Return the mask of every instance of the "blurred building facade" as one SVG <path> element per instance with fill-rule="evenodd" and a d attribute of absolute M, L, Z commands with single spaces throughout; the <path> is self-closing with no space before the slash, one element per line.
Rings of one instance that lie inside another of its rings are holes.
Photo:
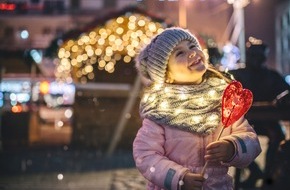
<path fill-rule="evenodd" d="M 93 20 L 96 16 L 100 16 L 109 10 L 116 9 L 120 9 L 127 6 L 136 5 L 141 5 L 149 12 L 164 18 L 175 25 L 180 25 L 181 19 L 185 20 L 186 25 L 192 32 L 204 35 L 208 35 L 214 38 L 220 48 L 230 39 L 231 31 L 229 31 L 230 19 L 233 9 L 229 1 L 224 0 L 206 1 L 184 0 L 163 1 L 157 0 L 54 0 L 16 0 L 12 1 L 6 0 L 0 1 L 0 23 L 2 27 L 0 29 L 0 50 L 11 51 L 34 49 L 44 49 L 49 46 L 51 40 L 74 28 L 79 28 Z M 269 44 L 271 51 L 270 58 L 271 66 L 277 68 L 283 74 L 289 73 L 289 57 L 287 53 L 289 49 L 289 1 L 285 0 L 269 1 L 253 0 L 244 8 L 245 12 L 245 18 L 246 38 L 253 35 Z M 1 72 L 9 73 L 9 68 L 4 67 Z M 181 17 L 180 11 L 183 11 L 185 16 Z M 47 76 L 54 74 L 46 72 Z M 37 66 L 41 67 L 46 64 L 40 64 Z M 263 23 L 263 18 L 268 21 Z M 254 14 L 257 10 L 260 14 Z"/>
<path fill-rule="evenodd" d="M 27 141 L 36 142 L 41 140 L 49 143 L 51 137 L 60 136 L 61 141 L 53 140 L 65 144 L 71 143 L 72 138 L 89 146 L 108 146 L 109 142 L 106 140 L 113 136 L 115 123 L 109 118 L 115 117 L 118 121 L 118 113 L 110 114 L 116 110 L 122 110 L 129 94 L 127 86 L 125 94 L 120 94 L 121 103 L 114 98 L 112 106 L 111 94 L 98 98 L 98 93 L 86 90 L 77 91 L 74 87 L 70 88 L 73 94 L 73 98 L 77 103 L 70 103 L 64 104 L 64 91 L 57 89 L 47 98 L 40 90 L 40 86 L 45 93 L 46 83 L 53 84 L 55 77 L 54 73 L 55 65 L 54 59 L 47 59 L 43 56 L 53 40 L 76 28 L 83 28 L 97 17 L 100 18 L 111 10 L 119 10 L 128 6 L 140 6 L 151 14 L 161 17 L 167 22 L 177 26 L 182 25 L 203 38 L 205 45 L 212 43 L 204 40 L 210 38 L 215 40 L 213 46 L 220 48 L 228 42 L 233 31 L 233 23 L 231 23 L 231 16 L 233 12 L 233 6 L 227 0 L 205 0 L 201 1 L 193 0 L 65 0 L 2 0 L 0 4 L 0 72 L 1 91 L 3 92 L 4 81 L 7 87 L 7 81 L 13 81 L 20 85 L 20 91 L 29 84 L 28 93 L 32 99 L 33 86 L 37 86 L 35 91 L 40 95 L 39 100 L 57 104 L 60 95 L 62 96 L 61 105 L 52 113 L 61 116 L 53 120 L 48 116 L 52 114 L 46 107 L 37 108 L 37 115 L 30 116 L 29 121 L 31 126 L 41 121 L 44 126 L 41 131 L 36 125 L 29 134 L 25 133 Z M 271 1 L 253 0 L 244 8 L 245 14 L 245 37 L 253 36 L 264 39 L 271 49 L 270 66 L 277 69 L 284 75 L 290 75 L 290 3 L 286 0 Z M 117 79 L 132 84 L 134 79 L 133 66 L 127 65 L 126 72 L 131 73 L 127 80 Z M 139 122 L 137 115 L 138 111 L 136 105 L 133 109 L 135 115 L 130 115 L 132 126 Z M 138 126 L 133 126 L 133 130 L 127 129 L 125 138 L 131 140 Z M 76 122 L 76 118 L 71 118 L 71 110 L 76 110 L 75 116 L 79 117 L 82 123 Z M 99 139 L 95 138 L 98 134 L 94 129 L 96 125 L 100 127 Z M 50 124 L 53 130 L 44 127 Z M 0 112 L 4 112 L 3 103 Z M 110 120 L 106 125 L 102 124 L 107 120 Z M 120 93 L 117 89 L 113 95 Z M 73 121 L 77 125 L 72 127 Z M 127 143 L 124 147 L 130 148 Z M 82 124 L 88 127 L 82 128 Z M 59 88 L 66 89 L 61 85 Z M 2 99 L 6 98 L 1 94 Z M 109 113 L 105 117 L 104 113 Z"/>
<path fill-rule="evenodd" d="M 54 58 L 45 58 L 44 53 L 53 40 L 77 28 L 81 29 L 97 17 L 101 17 L 110 11 L 117 10 L 136 3 L 136 1 L 78 0 L 67 0 L 63 1 L 53 0 L 25 0 L 14 1 L 0 1 L 0 19 L 1 27 L 0 32 L 1 92 L 1 120 L 0 141 L 6 148 L 10 146 L 17 147 L 36 145 L 66 145 L 71 143 L 100 148 L 108 145 L 108 141 L 112 136 L 117 121 L 127 99 L 130 85 L 117 86 L 103 85 L 88 85 L 84 87 L 80 85 L 57 83 L 54 75 L 55 65 Z M 126 81 L 133 84 L 135 76 L 130 75 L 131 70 L 136 70 L 131 66 L 125 64 L 123 69 L 126 73 L 119 82 Z M 25 99 L 20 100 L 20 94 L 25 94 Z M 126 133 L 133 137 L 132 130 Z M 101 82 L 107 80 L 101 76 Z M 127 141 L 123 146 L 129 146 Z M 109 120 L 112 116 L 115 120 Z M 97 91 L 101 91 L 101 96 Z"/>

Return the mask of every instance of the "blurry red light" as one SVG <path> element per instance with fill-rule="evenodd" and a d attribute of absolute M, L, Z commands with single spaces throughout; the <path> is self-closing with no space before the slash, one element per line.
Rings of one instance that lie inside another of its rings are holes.
<path fill-rule="evenodd" d="M 15 10 L 16 6 L 15 4 L 11 3 L 0 3 L 0 10 L 4 10 L 11 11 Z"/>

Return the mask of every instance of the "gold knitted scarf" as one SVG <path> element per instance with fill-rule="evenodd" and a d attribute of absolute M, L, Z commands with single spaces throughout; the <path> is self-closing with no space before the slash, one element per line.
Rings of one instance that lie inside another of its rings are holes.
<path fill-rule="evenodd" d="M 212 133 L 217 128 L 221 121 L 221 103 L 222 95 L 227 83 L 222 79 L 214 77 L 211 77 L 204 80 L 201 84 L 195 85 L 190 85 L 160 84 L 153 85 L 149 88 L 145 89 L 140 105 L 140 113 L 141 117 L 150 119 L 158 124 L 177 128 L 194 133 L 205 135 Z"/>

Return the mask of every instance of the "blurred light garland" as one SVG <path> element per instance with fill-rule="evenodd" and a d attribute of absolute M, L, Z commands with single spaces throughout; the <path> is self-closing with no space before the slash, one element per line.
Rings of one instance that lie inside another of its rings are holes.
<path fill-rule="evenodd" d="M 163 31 L 167 26 L 165 23 L 155 22 L 149 17 L 136 13 L 127 13 L 123 15 L 113 19 L 108 20 L 103 26 L 98 26 L 89 32 L 87 33 L 83 33 L 78 39 L 74 40 L 71 39 L 65 42 L 58 50 L 58 58 L 56 62 L 55 61 L 56 67 L 55 73 L 56 79 L 60 81 L 71 82 L 71 81 L 85 83 L 94 80 L 95 74 L 94 70 L 98 69 L 103 70 L 109 73 L 113 73 L 115 69 L 115 65 L 119 62 L 130 63 L 143 45 L 148 44 L 153 36 Z"/>

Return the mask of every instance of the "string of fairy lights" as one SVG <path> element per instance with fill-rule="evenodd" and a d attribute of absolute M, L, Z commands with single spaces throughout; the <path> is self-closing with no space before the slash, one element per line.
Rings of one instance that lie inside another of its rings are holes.
<path fill-rule="evenodd" d="M 128 13 L 113 19 L 108 20 L 103 26 L 98 26 L 87 33 L 82 34 L 79 38 L 75 40 L 71 39 L 61 45 L 58 51 L 58 57 L 56 64 L 55 76 L 58 81 L 87 83 L 94 80 L 96 71 L 94 72 L 96 69 L 105 71 L 108 73 L 114 73 L 116 64 L 119 63 L 130 63 L 143 45 L 148 44 L 153 36 L 163 31 L 166 27 L 166 23 L 155 22 L 149 17 L 136 13 Z"/>

